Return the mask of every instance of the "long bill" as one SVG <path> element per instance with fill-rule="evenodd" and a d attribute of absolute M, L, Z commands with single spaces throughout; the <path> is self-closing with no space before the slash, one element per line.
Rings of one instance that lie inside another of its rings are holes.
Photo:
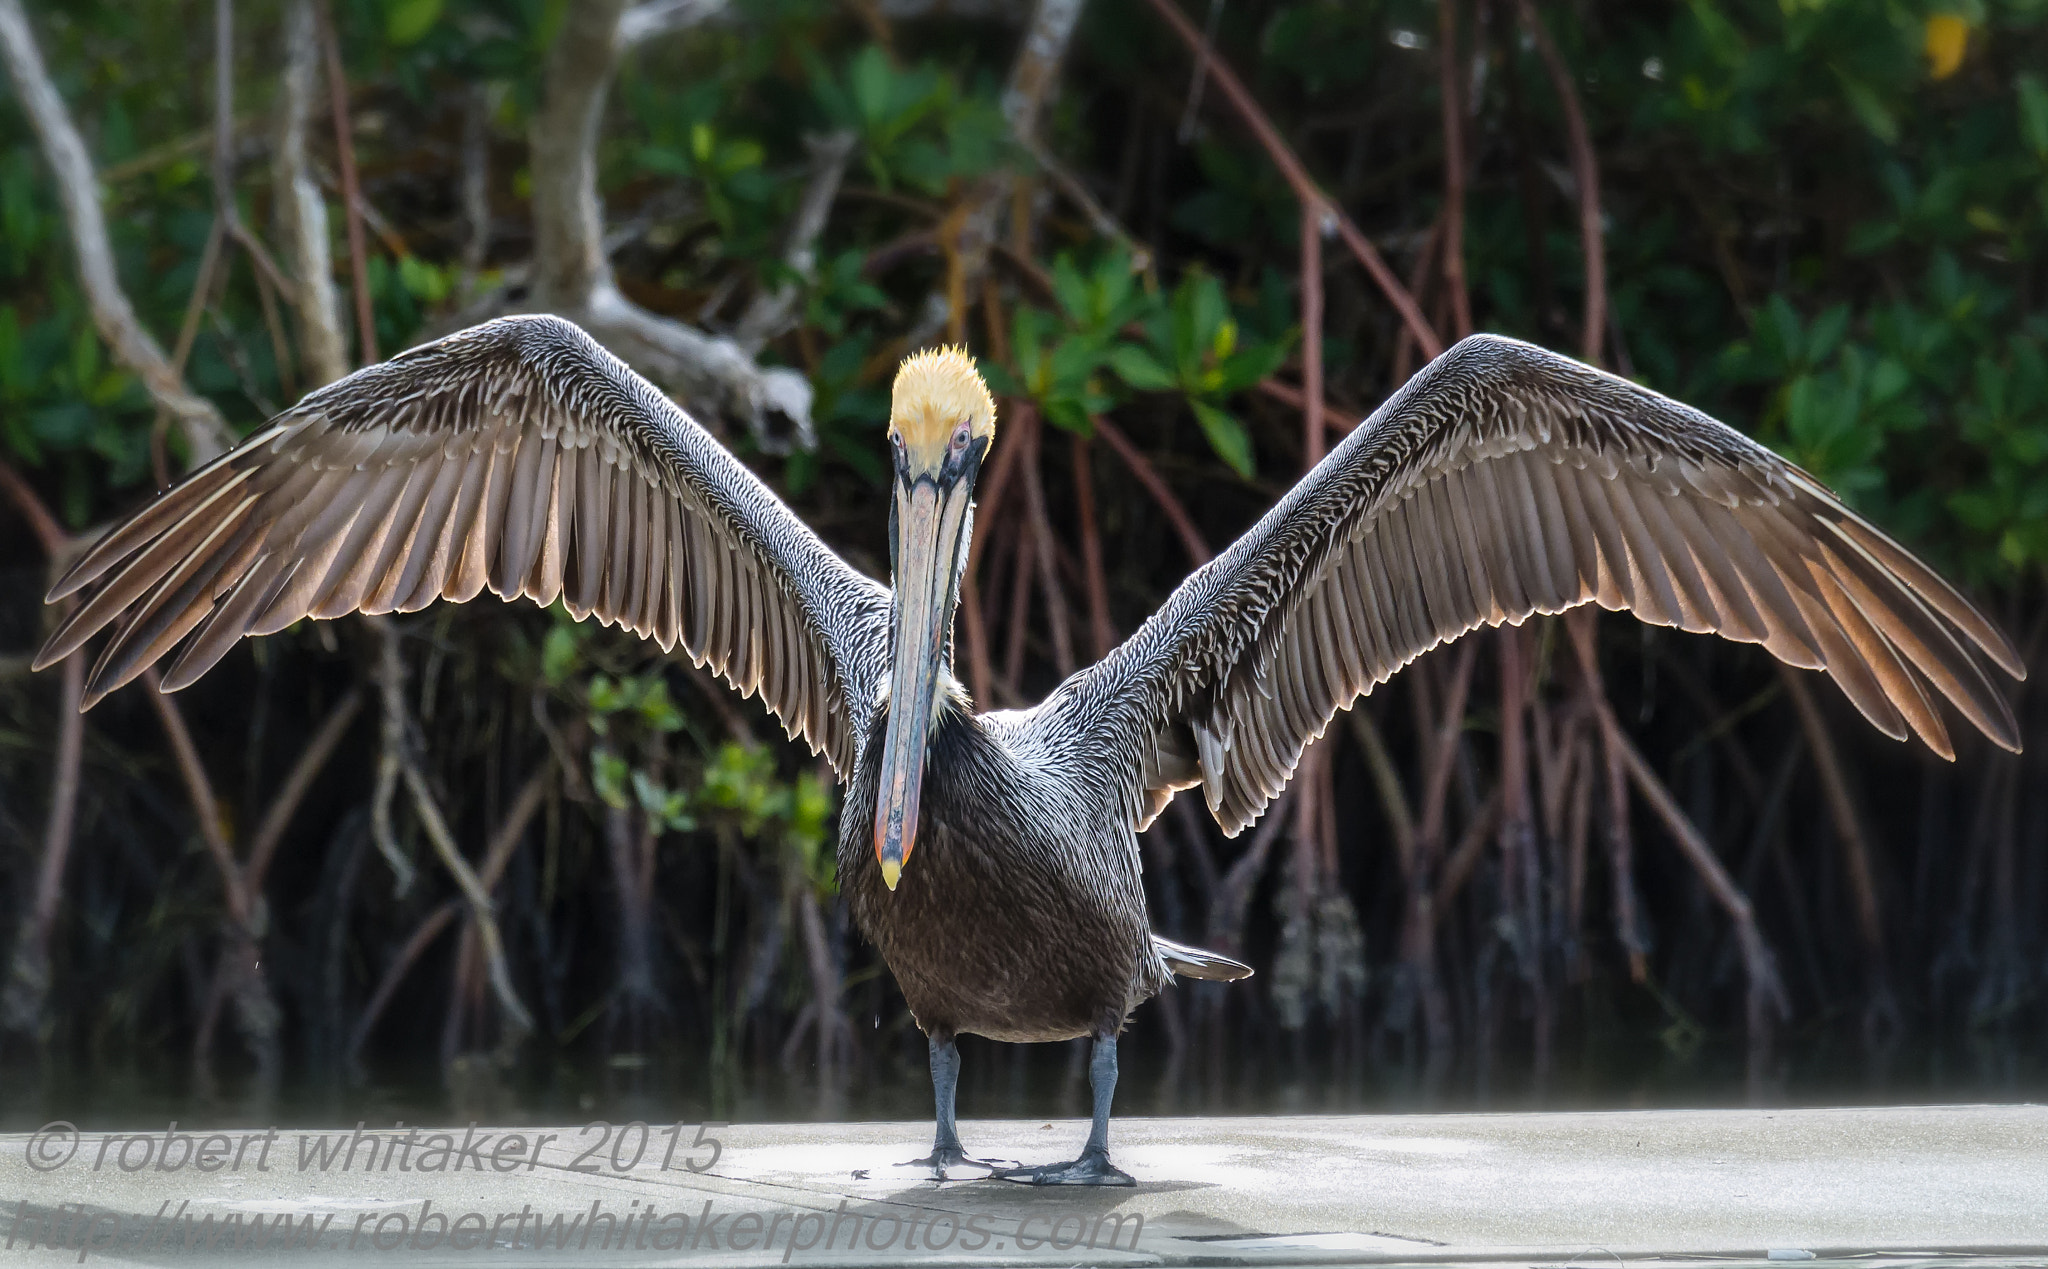
<path fill-rule="evenodd" d="M 899 481 L 896 490 L 896 612 L 892 672 L 873 841 L 886 885 L 893 891 L 916 842 L 921 787 L 947 628 L 954 606 L 959 564 L 970 512 L 973 482 L 954 472 Z"/>

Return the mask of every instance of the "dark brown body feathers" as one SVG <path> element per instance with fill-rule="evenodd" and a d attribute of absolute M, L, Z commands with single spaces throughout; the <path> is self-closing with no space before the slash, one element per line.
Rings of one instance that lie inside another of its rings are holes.
<path fill-rule="evenodd" d="M 1130 1009 L 1162 988 L 1172 977 L 1152 941 L 1130 829 L 1103 822 L 1098 831 L 1075 831 L 1091 819 L 1084 794 L 1009 747 L 999 715 L 974 719 L 947 707 L 932 734 L 925 775 L 923 828 L 894 893 L 885 888 L 869 834 L 877 792 L 878 764 L 865 761 L 856 770 L 842 814 L 838 863 L 841 886 L 860 929 L 880 949 L 922 1030 L 938 1037 L 967 1032 L 1014 1043 L 1116 1033 Z M 865 754 L 879 754 L 883 717 Z"/>

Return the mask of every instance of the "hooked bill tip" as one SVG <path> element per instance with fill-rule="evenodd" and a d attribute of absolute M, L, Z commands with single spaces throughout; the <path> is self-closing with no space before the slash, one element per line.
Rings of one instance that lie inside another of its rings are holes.
<path fill-rule="evenodd" d="M 890 859 L 883 859 L 880 864 L 884 883 L 892 893 L 896 888 L 902 871 L 901 865 L 898 861 Z"/>

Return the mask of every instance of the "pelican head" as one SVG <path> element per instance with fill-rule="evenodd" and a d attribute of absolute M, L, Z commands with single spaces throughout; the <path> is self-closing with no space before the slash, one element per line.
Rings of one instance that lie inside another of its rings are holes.
<path fill-rule="evenodd" d="M 970 356 L 963 349 L 944 347 L 915 353 L 901 364 L 893 384 L 889 428 L 894 470 L 891 510 L 895 609 L 889 705 L 873 840 L 885 883 L 893 892 L 915 843 L 928 732 L 939 704 L 936 693 L 971 532 L 973 485 L 994 436 L 994 403 Z"/>

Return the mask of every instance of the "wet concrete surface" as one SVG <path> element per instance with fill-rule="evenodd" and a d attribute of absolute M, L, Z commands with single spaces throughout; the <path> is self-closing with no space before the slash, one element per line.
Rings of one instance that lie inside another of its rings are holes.
<path fill-rule="evenodd" d="M 1603 1264 L 1650 1262 L 2048 1265 L 2048 1106 L 1118 1120 L 1112 1139 L 1115 1160 L 1139 1182 L 1131 1189 L 1035 1189 L 993 1179 L 933 1184 L 899 1163 L 926 1152 L 930 1124 L 747 1125 L 669 1129 L 398 1128 L 208 1132 L 203 1128 L 0 1137 L 0 1263 L 207 1263 L 876 1265 L 902 1262 L 1004 1265 Z M 1064 1120 L 964 1122 L 964 1143 L 982 1158 L 1040 1163 L 1071 1157 L 1087 1125 Z"/>

